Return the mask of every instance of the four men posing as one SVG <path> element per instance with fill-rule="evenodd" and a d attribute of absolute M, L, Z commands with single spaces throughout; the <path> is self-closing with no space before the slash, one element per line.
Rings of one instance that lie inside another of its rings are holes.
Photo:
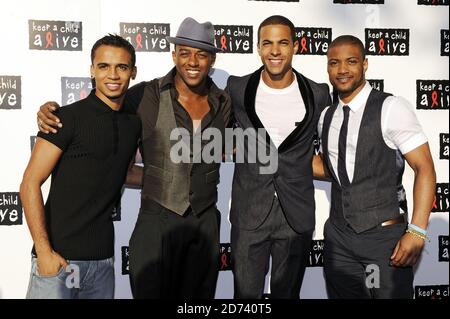
<path fill-rule="evenodd" d="M 261 173 L 265 165 L 260 161 L 252 162 L 246 157 L 251 151 L 248 143 L 236 148 L 236 152 L 244 152 L 244 161 L 235 164 L 230 217 L 235 298 L 262 298 L 265 276 L 272 258 L 270 288 L 272 298 L 298 298 L 315 225 L 313 175 L 331 178 L 333 185 L 330 217 L 325 230 L 325 274 L 330 298 L 372 297 L 389 298 L 412 298 L 412 267 L 423 246 L 434 190 L 434 169 L 426 140 L 414 115 L 407 105 L 397 111 L 398 99 L 369 89 L 364 78 L 367 62 L 358 39 L 351 37 L 337 38 L 332 44 L 328 53 L 328 70 L 331 84 L 340 97 L 332 105 L 327 85 L 313 82 L 292 68 L 292 59 L 298 48 L 293 23 L 283 16 L 272 16 L 263 21 L 258 29 L 258 51 L 264 66 L 248 76 L 229 78 L 226 92 L 219 90 L 207 75 L 215 60 L 214 33 L 211 23 L 201 24 L 190 18 L 184 20 L 174 38 L 167 39 L 176 46 L 173 55 L 175 68 L 162 78 L 136 85 L 128 91 L 122 112 L 133 118 L 137 113 L 142 127 L 140 143 L 145 169 L 129 166 L 128 182 L 143 183 L 140 213 L 130 243 L 130 277 L 134 298 L 214 298 L 217 275 L 220 215 L 216 207 L 219 163 L 192 162 L 196 154 L 190 153 L 190 163 L 175 163 L 169 154 L 174 142 L 170 139 L 171 131 L 184 128 L 191 137 L 210 127 L 224 132 L 226 126 L 250 130 L 250 138 L 259 138 L 260 146 L 269 152 L 276 149 L 278 166 L 275 172 Z M 405 235 L 407 220 L 400 213 L 405 213 L 404 192 L 400 182 L 404 164 L 402 153 L 416 173 L 412 222 Z M 370 289 L 365 284 L 365 266 L 375 264 L 380 268 L 381 286 Z M 41 107 L 40 118 L 42 131 L 54 130 L 55 117 L 49 113 L 51 104 Z M 323 155 L 313 157 L 313 140 L 320 117 L 319 129 L 323 142 Z M 37 237 L 33 225 L 33 201 L 24 208 L 36 244 Z M 345 102 L 355 113 L 339 118 Z M 390 125 L 398 116 L 406 118 L 403 126 Z M 57 257 L 63 267 L 69 257 L 61 255 Z M 52 250 L 57 251 L 57 244 L 50 241 Z M 61 117 L 65 127 L 71 121 Z M 406 130 L 411 124 L 416 128 L 413 132 Z M 104 209 L 101 213 L 106 216 L 110 210 Z M 104 154 L 109 158 L 114 152 Z"/>

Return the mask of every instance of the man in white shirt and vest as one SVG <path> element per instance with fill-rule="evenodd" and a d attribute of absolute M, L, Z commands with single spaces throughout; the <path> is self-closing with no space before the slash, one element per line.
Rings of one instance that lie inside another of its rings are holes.
<path fill-rule="evenodd" d="M 318 132 L 322 142 L 322 159 L 325 166 L 315 165 L 314 170 L 316 176 L 327 174 L 332 178 L 331 215 L 324 226 L 325 249 L 324 254 L 324 268 L 329 298 L 413 298 L 413 268 L 423 248 L 435 190 L 436 177 L 428 143 L 412 107 L 405 99 L 372 89 L 365 78 L 368 62 L 362 42 L 354 36 L 346 35 L 337 38 L 331 44 L 327 55 L 329 79 L 339 97 L 334 104 L 323 111 L 319 121 Z M 414 201 L 411 222 L 408 226 L 406 197 L 402 182 L 405 158 L 415 174 L 413 195 Z"/>

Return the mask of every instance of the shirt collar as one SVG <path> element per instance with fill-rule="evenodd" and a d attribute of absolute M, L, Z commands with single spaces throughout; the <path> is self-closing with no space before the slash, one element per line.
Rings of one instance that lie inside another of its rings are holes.
<path fill-rule="evenodd" d="M 207 80 L 207 85 L 209 88 L 208 99 L 211 103 L 215 114 L 218 110 L 219 106 L 227 100 L 226 96 L 224 91 L 219 89 L 208 75 Z M 178 93 L 175 87 L 175 83 L 176 67 L 173 67 L 163 78 L 161 84 L 161 90 L 168 89 L 173 89 L 173 94 L 174 92 L 173 98 L 178 100 Z"/>
<path fill-rule="evenodd" d="M 372 90 L 372 88 L 368 81 L 367 80 L 363 88 L 350 102 L 346 104 L 339 98 L 339 106 L 341 109 L 344 105 L 348 105 L 352 112 L 356 112 L 362 107 L 366 104 L 368 98 Z"/>
<path fill-rule="evenodd" d="M 165 89 L 168 86 L 173 86 L 174 88 L 175 82 L 176 69 L 174 66 L 163 78 L 161 84 L 161 90 Z"/>
<path fill-rule="evenodd" d="M 124 108 L 121 107 L 118 111 L 114 110 L 110 107 L 104 102 L 95 94 L 96 90 L 95 88 L 91 90 L 91 91 L 87 98 L 91 100 L 93 104 L 97 111 L 109 113 L 107 112 L 122 112 L 120 111 Z"/>

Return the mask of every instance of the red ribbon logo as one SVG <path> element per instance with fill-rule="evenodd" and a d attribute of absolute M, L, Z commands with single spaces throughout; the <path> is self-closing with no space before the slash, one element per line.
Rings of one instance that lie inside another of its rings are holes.
<path fill-rule="evenodd" d="M 142 36 L 139 32 L 136 36 L 136 49 L 137 49 L 144 47 L 142 45 Z"/>
<path fill-rule="evenodd" d="M 46 33 L 46 40 L 47 42 L 45 48 L 49 48 L 47 47 L 51 46 L 53 47 L 52 38 L 52 34 L 50 31 Z"/>
<path fill-rule="evenodd" d="M 379 46 L 380 48 L 378 53 L 381 54 L 381 53 L 385 53 L 385 47 L 384 49 L 385 43 L 385 42 L 383 38 L 379 40 Z"/>
<path fill-rule="evenodd" d="M 226 43 L 226 39 L 225 35 L 222 35 L 220 39 L 221 44 L 221 48 L 222 50 L 226 50 L 227 48 Z"/>
<path fill-rule="evenodd" d="M 431 109 L 432 108 L 435 106 L 439 106 L 438 101 L 438 95 L 437 91 L 433 91 L 431 95 L 432 101 Z"/>
<path fill-rule="evenodd" d="M 224 252 L 221 256 L 221 269 L 228 267 L 227 260 L 227 256 Z"/>
<path fill-rule="evenodd" d="M 305 37 L 302 37 L 301 42 L 301 49 L 300 53 L 307 52 L 308 52 L 307 49 L 307 42 Z"/>
<path fill-rule="evenodd" d="M 436 197 L 435 195 L 433 202 L 433 206 L 432 207 L 433 209 L 437 209 L 438 208 L 436 202 Z"/>

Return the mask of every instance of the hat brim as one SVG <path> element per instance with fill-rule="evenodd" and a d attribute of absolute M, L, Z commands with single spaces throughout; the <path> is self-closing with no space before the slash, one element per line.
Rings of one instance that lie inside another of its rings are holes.
<path fill-rule="evenodd" d="M 172 37 L 167 36 L 166 38 L 168 42 L 169 42 L 176 45 L 182 45 L 200 49 L 213 53 L 222 52 L 224 51 L 216 47 L 212 45 L 206 43 L 188 39 L 184 38 Z"/>

